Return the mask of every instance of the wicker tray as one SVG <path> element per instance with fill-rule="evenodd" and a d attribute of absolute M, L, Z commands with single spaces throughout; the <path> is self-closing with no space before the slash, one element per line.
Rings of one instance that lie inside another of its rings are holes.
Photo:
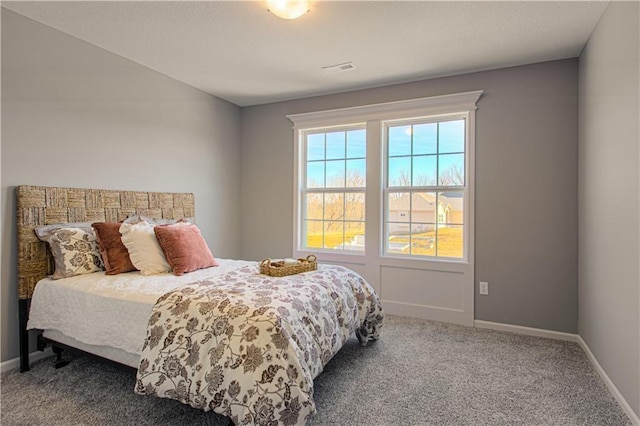
<path fill-rule="evenodd" d="M 317 257 L 314 255 L 309 255 L 306 259 L 302 258 L 299 258 L 297 264 L 293 265 L 285 265 L 283 261 L 272 262 L 269 258 L 263 260 L 260 265 L 260 273 L 276 277 L 281 277 L 294 274 L 316 270 L 317 270 Z"/>

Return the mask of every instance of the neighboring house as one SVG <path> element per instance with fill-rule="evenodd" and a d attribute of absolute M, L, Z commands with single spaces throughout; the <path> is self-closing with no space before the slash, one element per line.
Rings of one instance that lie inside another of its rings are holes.
<path fill-rule="evenodd" d="M 414 232 L 426 232 L 434 230 L 436 226 L 440 228 L 452 225 L 463 224 L 463 194 L 459 192 L 452 192 L 440 193 L 438 200 L 435 193 L 414 193 L 412 203 L 409 193 L 404 193 L 390 199 L 389 214 L 389 222 L 395 222 L 389 225 L 389 234 L 408 234 L 410 223 Z"/>

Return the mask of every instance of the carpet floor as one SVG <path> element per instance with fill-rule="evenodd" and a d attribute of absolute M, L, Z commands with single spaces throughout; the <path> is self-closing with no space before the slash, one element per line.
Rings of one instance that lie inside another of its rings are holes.
<path fill-rule="evenodd" d="M 308 424 L 314 425 L 631 425 L 578 344 L 567 342 L 396 316 L 387 316 L 380 340 L 363 349 L 353 336 L 314 382 L 317 413 Z M 211 412 L 203 412 L 174 401 L 137 395 L 133 393 L 136 372 L 87 357 L 75 356 L 67 367 L 55 370 L 51 357 L 33 364 L 31 371 L 22 374 L 15 370 L 1 373 L 0 423 L 4 426 L 27 425 L 197 425 L 227 426 L 228 420 Z"/>

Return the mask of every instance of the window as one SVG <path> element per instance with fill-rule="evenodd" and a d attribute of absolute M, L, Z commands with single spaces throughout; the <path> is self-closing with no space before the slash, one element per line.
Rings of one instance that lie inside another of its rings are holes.
<path fill-rule="evenodd" d="M 464 117 L 453 116 L 436 120 L 425 119 L 399 122 L 389 122 L 385 124 L 386 179 L 385 192 L 385 253 L 401 255 L 464 258 L 464 210 L 466 123 Z"/>
<path fill-rule="evenodd" d="M 418 260 L 472 261 L 473 257 L 473 190 L 473 138 L 476 103 L 482 91 L 464 93 L 342 109 L 289 115 L 296 131 L 296 144 L 294 250 L 295 254 L 326 253 L 325 259 L 337 261 L 347 252 L 366 256 L 370 265 L 372 259 L 389 259 L 390 263 L 400 258 Z"/>
<path fill-rule="evenodd" d="M 348 250 L 363 251 L 365 230 L 366 150 L 366 132 L 363 126 L 339 129 L 317 129 L 303 132 L 305 158 L 304 165 L 304 181 L 301 200 L 303 205 L 301 210 L 303 214 L 302 243 L 303 248 L 319 248 L 335 250 Z"/>

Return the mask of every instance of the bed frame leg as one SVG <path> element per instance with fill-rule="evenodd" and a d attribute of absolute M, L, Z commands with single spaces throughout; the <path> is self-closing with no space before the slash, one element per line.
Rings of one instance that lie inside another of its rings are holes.
<path fill-rule="evenodd" d="M 30 299 L 19 299 L 19 328 L 20 326 L 19 335 L 20 357 L 20 372 L 24 372 L 29 371 L 30 367 L 29 362 L 29 336 L 27 328 L 29 305 Z"/>
<path fill-rule="evenodd" d="M 36 346 L 38 351 L 43 352 L 46 348 L 47 343 L 45 338 L 44 338 L 42 334 L 38 334 L 37 339 L 37 344 Z"/>
<path fill-rule="evenodd" d="M 58 369 L 63 367 L 69 364 L 70 361 L 66 360 L 63 360 L 62 357 L 63 349 L 57 346 L 53 345 L 52 348 L 53 351 L 56 356 L 56 361 L 54 365 L 55 368 Z"/>

